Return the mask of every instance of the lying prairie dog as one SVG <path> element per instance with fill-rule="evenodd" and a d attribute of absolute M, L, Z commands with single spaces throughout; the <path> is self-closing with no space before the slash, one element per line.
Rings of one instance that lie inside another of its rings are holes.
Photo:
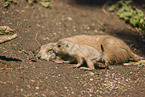
<path fill-rule="evenodd" d="M 42 45 L 39 52 L 36 56 L 37 57 L 44 60 L 49 61 L 53 61 L 57 63 L 69 63 L 70 62 L 69 58 L 71 57 L 67 55 L 63 56 L 65 55 L 57 56 L 56 55 L 53 50 L 53 49 L 56 45 L 58 43 L 49 43 L 45 45 Z M 68 61 L 65 61 L 66 60 Z"/>
<path fill-rule="evenodd" d="M 62 39 L 59 41 L 64 40 L 68 40 L 79 44 L 83 44 L 91 46 L 95 48 L 101 53 L 102 53 L 102 56 L 104 60 L 109 64 L 107 65 L 112 64 L 123 64 L 125 62 L 133 61 L 137 61 L 143 58 L 141 58 L 141 57 L 133 53 L 127 45 L 126 43 L 125 43 L 121 40 L 117 38 L 113 37 L 109 35 L 76 35 L 78 36 L 74 36 L 70 38 L 69 37 L 67 38 Z M 104 51 L 102 52 L 102 50 L 101 46 L 102 46 Z"/>
<path fill-rule="evenodd" d="M 77 62 L 77 65 L 74 67 L 80 67 L 83 63 L 85 60 L 89 68 L 81 67 L 81 69 L 93 70 L 95 69 L 94 64 L 95 62 L 100 61 L 101 61 L 101 54 L 98 50 L 93 47 L 87 45 L 79 44 L 66 40 L 62 40 L 58 42 L 56 46 L 56 47 L 53 48 L 55 53 L 59 55 L 65 54 L 66 55 L 68 54 L 69 55 L 75 58 L 76 58 Z"/>
<path fill-rule="evenodd" d="M 53 53 L 53 49 L 56 44 L 57 43 L 48 43 L 48 44 L 41 46 L 40 50 L 38 54 L 36 56 L 42 59 L 49 61 L 56 59 L 56 56 L 54 52 Z"/>

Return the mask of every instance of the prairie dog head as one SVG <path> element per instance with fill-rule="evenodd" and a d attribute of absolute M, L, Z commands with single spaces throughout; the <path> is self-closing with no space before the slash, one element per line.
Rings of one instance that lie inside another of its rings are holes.
<path fill-rule="evenodd" d="M 68 54 L 71 50 L 74 44 L 73 42 L 66 40 L 60 40 L 56 45 L 54 48 L 54 52 L 58 54 Z"/>
<path fill-rule="evenodd" d="M 55 59 L 56 57 L 55 53 L 54 53 L 53 49 L 56 44 L 57 43 L 48 43 L 48 44 L 41 46 L 41 48 L 38 54 L 37 53 L 37 57 L 38 57 L 45 60 L 50 61 Z"/>

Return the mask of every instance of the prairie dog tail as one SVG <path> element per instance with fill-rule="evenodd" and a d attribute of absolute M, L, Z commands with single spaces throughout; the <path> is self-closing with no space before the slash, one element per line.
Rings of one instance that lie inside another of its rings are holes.
<path fill-rule="evenodd" d="M 135 65 L 145 65 L 145 60 L 140 60 L 136 62 L 134 62 L 124 63 L 124 66 Z"/>

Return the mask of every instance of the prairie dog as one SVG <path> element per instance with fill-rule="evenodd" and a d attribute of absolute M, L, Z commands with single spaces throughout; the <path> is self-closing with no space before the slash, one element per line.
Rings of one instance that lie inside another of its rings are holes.
<path fill-rule="evenodd" d="M 39 58 L 49 61 L 54 60 L 56 57 L 55 52 L 54 54 L 53 49 L 56 44 L 57 43 L 48 43 L 48 44 L 41 46 L 39 53 L 38 52 L 37 57 L 41 57 Z"/>
<path fill-rule="evenodd" d="M 85 68 L 83 69 L 93 70 L 95 69 L 94 64 L 94 62 L 99 61 L 101 61 L 101 53 L 96 49 L 92 47 L 87 45 L 79 44 L 66 40 L 62 40 L 58 42 L 56 46 L 55 48 L 54 46 L 54 52 L 58 54 L 58 55 L 61 54 L 68 54 L 73 57 L 76 58 L 77 62 L 78 62 L 76 66 L 77 67 L 81 66 L 85 60 L 89 68 Z"/>
<path fill-rule="evenodd" d="M 74 36 L 70 38 L 69 37 L 67 38 L 62 39 L 59 41 L 64 40 L 68 40 L 79 44 L 83 44 L 91 46 L 95 48 L 101 53 L 104 60 L 108 61 L 109 64 L 121 64 L 119 63 L 124 64 L 122 63 L 132 61 L 136 61 L 140 60 L 140 57 L 132 52 L 129 47 L 128 47 L 126 43 L 125 43 L 121 40 L 117 38 L 113 37 L 109 35 L 76 35 L 78 36 Z M 104 50 L 103 53 L 102 51 L 101 44 Z"/>
<path fill-rule="evenodd" d="M 67 63 L 71 62 L 70 58 L 71 60 L 71 57 L 67 55 L 61 55 L 57 56 L 54 52 L 53 48 L 55 47 L 57 43 L 47 43 L 49 44 L 42 45 L 39 52 L 36 56 L 37 57 L 44 60 L 49 61 L 53 61 L 57 63 Z M 64 61 L 65 60 L 67 61 Z"/>

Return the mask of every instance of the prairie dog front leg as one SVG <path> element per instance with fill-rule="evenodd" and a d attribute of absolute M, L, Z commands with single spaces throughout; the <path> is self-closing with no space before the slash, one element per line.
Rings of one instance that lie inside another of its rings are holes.
<path fill-rule="evenodd" d="M 78 63 L 76 63 L 78 64 L 73 67 L 80 67 L 83 63 L 83 58 L 82 57 L 78 57 L 76 58 Z"/>
<path fill-rule="evenodd" d="M 88 64 L 88 68 L 86 67 L 80 67 L 80 69 L 87 70 L 94 70 L 95 69 L 93 61 L 90 59 L 85 59 L 87 64 Z"/>

